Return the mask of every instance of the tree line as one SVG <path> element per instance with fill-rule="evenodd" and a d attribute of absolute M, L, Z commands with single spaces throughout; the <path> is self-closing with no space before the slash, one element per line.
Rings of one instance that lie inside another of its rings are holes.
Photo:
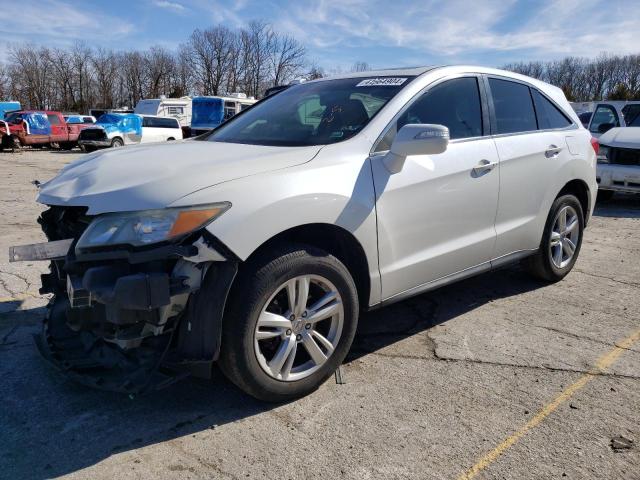
<path fill-rule="evenodd" d="M 603 53 L 592 59 L 571 56 L 560 60 L 544 62 L 538 61 L 511 63 L 502 68 L 536 78 L 560 87 L 570 101 L 628 100 L 635 99 L 640 99 L 640 54 L 620 56 Z"/>
<path fill-rule="evenodd" d="M 158 46 L 143 50 L 119 51 L 92 47 L 83 42 L 78 42 L 70 48 L 60 48 L 29 44 L 13 44 L 9 46 L 8 61 L 0 64 L 0 100 L 18 100 L 26 108 L 84 112 L 91 108 L 133 107 L 142 98 L 177 97 L 188 95 L 219 95 L 242 91 L 249 96 L 260 97 L 266 88 L 287 82 L 301 75 L 313 78 L 324 75 L 321 69 L 309 63 L 305 47 L 291 36 L 275 31 L 268 23 L 253 21 L 244 29 L 231 29 L 220 24 L 203 30 L 195 29 L 189 38 L 174 51 Z"/>
<path fill-rule="evenodd" d="M 10 44 L 7 62 L 0 62 L 0 100 L 18 100 L 26 108 L 87 112 L 89 108 L 133 107 L 142 98 L 177 97 L 188 95 L 218 95 L 240 92 L 259 98 L 268 87 L 287 83 L 300 75 L 312 79 L 324 76 L 326 71 L 309 61 L 305 46 L 289 35 L 279 32 L 265 22 L 251 21 L 246 28 L 232 29 L 220 24 L 201 30 L 195 29 L 188 39 L 173 51 L 157 45 L 146 50 L 115 51 L 78 42 L 68 49 L 29 44 Z M 640 54 L 619 56 L 602 53 L 595 58 L 567 57 L 560 60 L 509 63 L 502 68 L 537 78 L 560 87 L 570 101 L 579 101 L 640 99 Z M 370 70 L 368 63 L 358 61 L 353 64 L 351 71 Z"/>

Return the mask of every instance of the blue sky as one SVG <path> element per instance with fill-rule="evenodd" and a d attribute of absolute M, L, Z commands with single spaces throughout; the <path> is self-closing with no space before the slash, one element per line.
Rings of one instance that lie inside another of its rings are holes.
<path fill-rule="evenodd" d="M 333 0 L 262 1 L 246 0 L 30 0 L 26 2 L 9 2 L 0 9 L 0 59 L 6 58 L 8 41 L 30 41 L 51 46 L 65 46 L 82 39 L 93 45 L 117 49 L 146 48 L 157 44 L 172 49 L 185 40 L 194 29 L 221 23 L 231 27 L 241 27 L 254 18 L 271 23 L 277 30 L 289 33 L 307 46 L 309 58 L 328 70 L 335 68 L 347 69 L 356 61 L 365 61 L 373 67 L 403 66 L 451 63 L 469 63 L 493 66 L 520 60 L 550 60 L 568 55 L 595 56 L 603 51 L 619 54 L 640 53 L 640 2 L 636 0 L 443 0 Z"/>

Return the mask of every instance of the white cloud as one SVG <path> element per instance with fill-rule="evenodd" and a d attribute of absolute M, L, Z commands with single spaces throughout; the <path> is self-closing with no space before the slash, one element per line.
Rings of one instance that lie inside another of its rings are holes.
<path fill-rule="evenodd" d="M 176 12 L 182 13 L 186 11 L 185 7 L 182 4 L 175 2 L 164 0 L 156 0 L 152 3 L 157 7 L 175 11 Z"/>
<path fill-rule="evenodd" d="M 0 33 L 5 43 L 16 43 L 25 42 L 51 46 L 67 46 L 78 40 L 82 40 L 93 44 L 95 39 L 120 39 L 130 34 L 133 30 L 133 25 L 116 17 L 93 11 L 84 3 L 71 5 L 59 0 L 41 0 L 36 6 L 31 2 L 9 2 L 0 9 Z"/>
<path fill-rule="evenodd" d="M 640 52 L 640 38 L 637 33 L 640 22 L 640 10 L 634 0 L 576 0 L 525 2 L 514 0 L 450 0 L 445 2 L 433 0 L 410 1 L 404 0 L 343 0 L 339 2 L 324 0 L 302 0 L 278 12 L 274 23 L 316 49 L 340 46 L 350 48 L 378 46 L 385 47 L 400 47 L 407 50 L 407 57 L 420 52 L 439 59 L 478 58 L 485 52 L 504 57 L 553 58 L 566 55 L 594 56 L 603 51 L 622 54 Z"/>

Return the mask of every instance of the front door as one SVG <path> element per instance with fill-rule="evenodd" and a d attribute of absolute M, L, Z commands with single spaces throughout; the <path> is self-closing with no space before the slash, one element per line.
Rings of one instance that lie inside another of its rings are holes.
<path fill-rule="evenodd" d="M 377 202 L 380 271 L 382 279 L 382 298 L 387 299 L 411 290 L 426 287 L 430 283 L 454 274 L 488 269 L 496 238 L 494 225 L 497 207 L 499 187 L 499 166 L 495 143 L 488 135 L 487 115 L 483 108 L 478 79 L 473 75 L 443 81 L 428 89 L 395 120 L 375 149 L 376 153 L 371 158 Z M 437 155 L 419 155 L 407 157 L 402 172 L 390 174 L 382 161 L 384 150 L 388 150 L 397 129 L 408 123 L 441 124 L 449 127 L 451 139 L 447 151 Z"/>
<path fill-rule="evenodd" d="M 51 133 L 50 137 L 52 142 L 64 142 L 69 140 L 69 136 L 66 124 L 62 123 L 59 116 L 54 114 L 47 114 L 48 119 L 51 126 Z"/>

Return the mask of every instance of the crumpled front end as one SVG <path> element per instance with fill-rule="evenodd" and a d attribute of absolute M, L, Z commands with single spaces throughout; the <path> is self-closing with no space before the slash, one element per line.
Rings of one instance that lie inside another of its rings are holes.
<path fill-rule="evenodd" d="M 39 221 L 50 243 L 38 246 L 39 255 L 51 258 L 51 272 L 42 276 L 41 293 L 53 293 L 44 324 L 43 334 L 37 339 L 38 347 L 46 358 L 71 378 L 96 388 L 129 393 L 139 393 L 159 388 L 190 374 L 208 377 L 219 350 L 222 316 L 227 295 L 237 269 L 237 260 L 205 230 L 197 231 L 176 242 L 150 245 L 143 248 L 113 248 L 77 253 L 74 246 L 92 220 L 84 207 L 65 207 L 53 206 L 42 214 Z M 40 259 L 35 251 L 14 250 L 14 260 Z M 55 244 L 69 249 L 64 255 L 55 252 Z"/>

